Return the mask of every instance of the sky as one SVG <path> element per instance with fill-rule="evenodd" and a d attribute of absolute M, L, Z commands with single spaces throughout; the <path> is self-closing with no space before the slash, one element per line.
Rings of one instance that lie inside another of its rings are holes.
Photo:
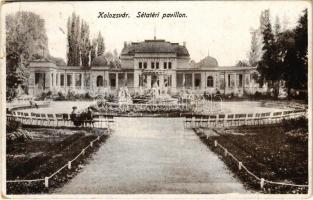
<path fill-rule="evenodd" d="M 181 2 L 175 1 L 169 2 L 165 1 L 159 2 L 138 2 L 132 1 L 128 2 L 118 1 L 116 2 L 51 2 L 11 3 L 4 6 L 4 15 L 20 11 L 30 11 L 40 15 L 44 19 L 48 38 L 49 53 L 53 56 L 62 58 L 66 61 L 67 42 L 66 37 L 67 28 L 66 27 L 68 17 L 74 12 L 87 22 L 90 27 L 91 37 L 96 37 L 99 31 L 104 35 L 106 51 L 112 51 L 116 49 L 120 52 L 123 47 L 124 41 L 133 42 L 142 41 L 146 39 L 153 39 L 154 35 L 159 39 L 164 39 L 167 41 L 181 43 L 186 42 L 186 46 L 190 54 L 191 59 L 198 61 L 209 55 L 217 59 L 220 66 L 228 66 L 235 65 L 238 60 L 248 59 L 248 53 L 250 48 L 251 38 L 251 30 L 259 27 L 259 19 L 261 11 L 265 9 L 270 9 L 271 19 L 273 23 L 278 15 L 282 24 L 286 24 L 288 28 L 293 28 L 304 9 L 309 7 L 309 2 L 303 1 L 204 1 L 197 1 Z M 169 18 L 165 19 L 157 18 L 136 18 L 138 12 L 160 12 L 161 17 L 164 13 L 171 13 L 178 12 L 186 14 L 187 18 Z M 129 13 L 130 17 L 128 18 L 111 19 L 107 18 L 98 18 L 99 12 L 109 13 Z"/>

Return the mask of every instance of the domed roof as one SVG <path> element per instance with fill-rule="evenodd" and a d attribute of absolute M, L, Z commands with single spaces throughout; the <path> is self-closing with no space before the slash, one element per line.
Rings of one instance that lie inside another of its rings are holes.
<path fill-rule="evenodd" d="M 189 56 L 189 53 L 186 47 L 178 44 L 179 43 L 174 43 L 168 42 L 164 40 L 159 40 L 154 39 L 156 40 L 146 40 L 143 42 L 133 42 L 129 45 L 123 47 L 121 55 L 128 55 L 132 56 L 136 53 L 176 53 L 177 56 Z"/>
<path fill-rule="evenodd" d="M 105 66 L 107 65 L 107 61 L 104 55 L 100 55 L 100 56 L 95 57 L 91 64 L 91 66 Z"/>
<path fill-rule="evenodd" d="M 208 56 L 198 62 L 196 65 L 197 67 L 202 68 L 211 68 L 218 67 L 218 63 L 216 59 L 210 56 Z"/>

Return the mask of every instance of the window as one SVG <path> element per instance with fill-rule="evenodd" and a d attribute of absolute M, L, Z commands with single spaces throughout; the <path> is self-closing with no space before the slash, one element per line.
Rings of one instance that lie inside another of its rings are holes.
<path fill-rule="evenodd" d="M 192 74 L 185 74 L 185 87 L 188 88 L 192 88 Z"/>
<path fill-rule="evenodd" d="M 127 73 L 127 85 L 126 83 L 127 87 L 133 87 L 134 85 L 134 74 L 132 73 Z"/>
<path fill-rule="evenodd" d="M 182 73 L 178 73 L 176 77 L 176 86 L 179 88 L 183 87 L 183 83 L 184 85 L 183 80 L 183 74 Z"/>
<path fill-rule="evenodd" d="M 167 69 L 167 62 L 164 62 L 163 65 L 164 69 Z"/>
<path fill-rule="evenodd" d="M 97 87 L 102 87 L 103 85 L 103 77 L 99 75 L 98 77 L 97 75 L 97 78 L 96 83 Z"/>
<path fill-rule="evenodd" d="M 60 85 L 63 86 L 64 86 L 64 74 L 61 74 L 60 77 Z"/>
<path fill-rule="evenodd" d="M 243 75 L 241 74 L 239 74 L 239 87 L 242 87 L 243 83 Z"/>
<path fill-rule="evenodd" d="M 72 84 L 72 75 L 68 74 L 67 77 L 67 86 L 71 86 Z"/>
<path fill-rule="evenodd" d="M 245 85 L 248 86 L 249 86 L 250 82 L 250 78 L 249 80 L 250 76 L 249 74 L 245 74 Z"/>
<path fill-rule="evenodd" d="M 40 79 L 41 75 L 40 73 L 35 73 L 35 84 L 38 84 Z"/>
<path fill-rule="evenodd" d="M 156 62 L 156 69 L 159 69 L 159 62 Z"/>
<path fill-rule="evenodd" d="M 171 69 L 172 67 L 172 63 L 170 61 L 168 64 L 168 69 Z"/>
<path fill-rule="evenodd" d="M 142 69 L 142 62 L 139 62 L 139 69 Z"/>
<path fill-rule="evenodd" d="M 169 75 L 165 77 L 164 80 L 164 86 L 167 87 L 171 87 L 172 85 L 172 75 Z"/>
<path fill-rule="evenodd" d="M 55 74 L 51 73 L 51 86 L 53 86 L 54 80 L 54 75 Z"/>
<path fill-rule="evenodd" d="M 109 81 L 110 87 L 111 87 L 115 88 L 116 86 L 116 74 L 114 73 L 110 73 L 109 76 Z"/>
<path fill-rule="evenodd" d="M 230 87 L 231 83 L 230 73 L 228 76 L 228 87 Z"/>
<path fill-rule="evenodd" d="M 75 85 L 77 86 L 81 86 L 81 82 L 82 76 L 79 72 L 79 74 L 76 74 L 75 79 Z"/>
<path fill-rule="evenodd" d="M 221 90 L 225 89 L 225 84 L 224 75 L 220 75 L 220 89 L 223 89 Z"/>
<path fill-rule="evenodd" d="M 207 79 L 207 87 L 213 87 L 214 86 L 214 82 L 212 81 L 214 81 L 212 76 L 208 76 Z"/>
<path fill-rule="evenodd" d="M 84 86 L 87 86 L 85 87 L 90 88 L 90 73 L 86 73 L 84 77 L 85 81 L 84 79 Z"/>
<path fill-rule="evenodd" d="M 196 73 L 195 75 L 194 73 L 194 85 L 198 90 L 201 86 L 201 74 Z"/>
<path fill-rule="evenodd" d="M 153 62 L 151 62 L 151 69 L 154 69 L 155 67 L 155 63 Z"/>
<path fill-rule="evenodd" d="M 144 64 L 144 69 L 147 69 L 147 63 L 145 61 L 144 63 L 143 66 Z"/>

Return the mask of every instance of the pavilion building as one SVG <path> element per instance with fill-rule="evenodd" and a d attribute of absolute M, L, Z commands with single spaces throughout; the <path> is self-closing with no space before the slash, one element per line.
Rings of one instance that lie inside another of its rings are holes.
<path fill-rule="evenodd" d="M 143 92 L 152 88 L 157 88 L 163 93 L 174 94 L 183 90 L 187 90 L 193 93 L 203 94 L 205 92 L 240 95 L 247 94 L 254 94 L 255 92 L 265 90 L 252 78 L 257 74 L 256 67 L 236 66 L 219 66 L 217 60 L 209 55 L 197 63 L 191 62 L 189 53 L 185 42 L 181 45 L 178 43 L 173 43 L 158 39 L 139 42 L 125 43 L 120 55 L 121 66 L 117 69 L 110 66 L 104 56 L 99 56 L 95 58 L 90 67 L 68 66 L 58 66 L 47 60 L 39 60 L 31 62 L 29 66 L 30 75 L 29 82 L 29 93 L 33 95 L 37 95 L 45 91 L 60 92 L 66 93 L 70 90 L 79 93 L 89 93 L 93 95 L 108 93 L 116 91 L 121 87 L 125 86 L 132 92 Z"/>

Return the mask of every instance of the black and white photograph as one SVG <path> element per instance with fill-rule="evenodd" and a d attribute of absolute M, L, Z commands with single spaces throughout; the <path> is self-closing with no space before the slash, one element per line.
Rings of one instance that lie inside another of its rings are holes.
<path fill-rule="evenodd" d="M 2 140 L 1 159 L 2 198 L 134 198 L 175 198 L 179 199 L 242 198 L 281 198 L 308 199 L 312 194 L 312 97 L 312 31 L 312 1 L 94 1 L 50 2 L 6 2 L 1 5 L 1 121 Z"/>

